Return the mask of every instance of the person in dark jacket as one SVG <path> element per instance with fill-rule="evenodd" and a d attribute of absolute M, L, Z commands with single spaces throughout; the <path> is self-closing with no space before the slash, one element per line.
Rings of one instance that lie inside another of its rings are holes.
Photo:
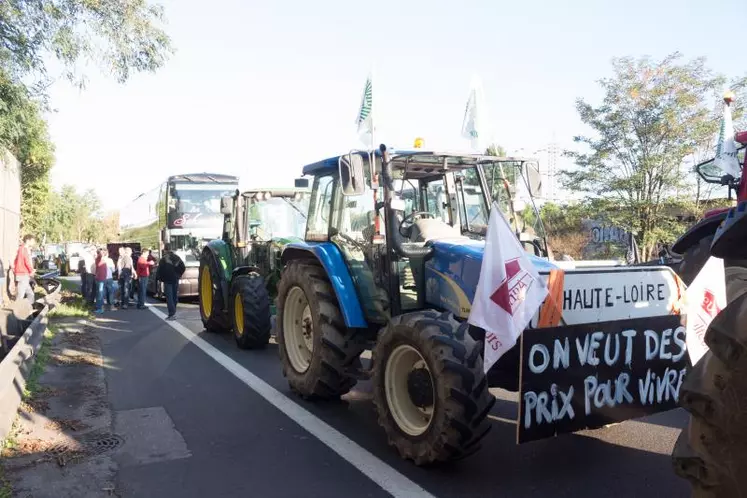
<path fill-rule="evenodd" d="M 164 249 L 164 254 L 159 263 L 156 274 L 156 280 L 164 283 L 164 290 L 167 301 L 168 315 L 167 319 L 171 320 L 175 319 L 176 308 L 178 296 L 178 291 L 179 281 L 185 270 L 185 266 L 183 261 L 177 254 L 172 251 L 169 244 L 165 244 Z"/>

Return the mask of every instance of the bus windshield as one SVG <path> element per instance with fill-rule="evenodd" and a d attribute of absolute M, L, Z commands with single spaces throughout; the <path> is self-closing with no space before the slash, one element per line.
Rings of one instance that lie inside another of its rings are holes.
<path fill-rule="evenodd" d="M 223 185 L 211 188 L 206 185 L 178 185 L 177 183 L 172 191 L 172 195 L 170 205 L 170 211 L 174 212 L 199 214 L 208 215 L 220 214 L 220 207 L 221 197 L 233 195 L 233 191 L 229 186 Z"/>

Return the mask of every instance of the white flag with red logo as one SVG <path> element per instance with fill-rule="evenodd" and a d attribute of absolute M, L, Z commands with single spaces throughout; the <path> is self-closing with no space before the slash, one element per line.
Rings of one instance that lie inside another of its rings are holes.
<path fill-rule="evenodd" d="M 686 291 L 687 320 L 686 327 L 686 342 L 692 365 L 696 364 L 708 350 L 704 339 L 706 331 L 712 320 L 726 305 L 725 275 L 723 260 L 719 258 L 710 257 L 704 266 Z"/>
<path fill-rule="evenodd" d="M 496 204 L 492 206 L 480 276 L 468 322 L 485 330 L 484 369 L 486 373 L 500 357 L 515 345 L 518 337 L 527 326 L 547 295 L 547 288 L 525 252 Z"/>

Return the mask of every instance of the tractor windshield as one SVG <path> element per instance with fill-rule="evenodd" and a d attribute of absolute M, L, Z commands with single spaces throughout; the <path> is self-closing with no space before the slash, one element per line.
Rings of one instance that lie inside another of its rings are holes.
<path fill-rule="evenodd" d="M 534 201 L 534 190 L 538 186 L 532 186 L 532 176 L 539 177 L 539 173 L 536 163 L 524 160 L 495 162 L 483 165 L 483 169 L 487 185 L 491 195 L 491 199 L 498 204 L 502 212 L 515 231 L 525 249 L 540 255 L 547 255 L 545 230 Z"/>
<path fill-rule="evenodd" d="M 259 239 L 264 240 L 281 237 L 302 238 L 306 225 L 306 217 L 309 201 L 308 196 L 303 196 L 298 199 L 278 196 L 263 200 L 252 199 L 249 204 L 247 220 L 250 233 L 256 234 Z"/>

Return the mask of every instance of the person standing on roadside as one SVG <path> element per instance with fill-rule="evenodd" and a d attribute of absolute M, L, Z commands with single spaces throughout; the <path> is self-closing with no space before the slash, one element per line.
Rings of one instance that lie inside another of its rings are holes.
<path fill-rule="evenodd" d="M 108 299 L 108 304 L 111 308 L 111 296 L 114 292 L 113 285 L 113 277 L 114 264 L 109 256 L 107 249 L 99 249 L 95 263 L 96 297 L 96 306 L 95 313 L 100 314 L 104 313 L 104 304 L 105 298 Z"/>
<path fill-rule="evenodd" d="M 138 281 L 138 300 L 137 309 L 145 309 L 145 301 L 148 281 L 151 269 L 156 264 L 151 260 L 149 259 L 150 253 L 150 249 L 144 249 L 138 259 L 136 269 Z"/>
<path fill-rule="evenodd" d="M 95 262 L 96 299 L 96 304 L 95 313 L 100 314 L 104 312 L 104 308 L 105 289 L 107 278 L 108 269 L 103 250 L 99 249 L 97 252 L 97 256 Z"/>
<path fill-rule="evenodd" d="M 81 294 L 84 300 L 86 299 L 87 295 L 87 279 L 86 275 L 87 273 L 87 269 L 85 259 L 85 252 L 79 259 L 78 263 L 78 267 L 77 269 L 80 276 L 81 284 Z"/>
<path fill-rule="evenodd" d="M 96 267 L 96 249 L 92 246 L 85 251 L 84 255 L 86 267 L 86 286 L 89 304 L 94 304 L 97 294 L 95 275 Z"/>
<path fill-rule="evenodd" d="M 16 286 L 16 300 L 22 297 L 26 297 L 33 306 L 34 300 L 34 293 L 31 287 L 31 279 L 34 274 L 34 269 L 31 258 L 31 251 L 35 244 L 35 238 L 31 235 L 25 235 L 23 238 L 23 243 L 20 245 L 16 255 L 13 268 L 15 276 Z"/>
<path fill-rule="evenodd" d="M 0 307 L 1 309 L 4 305 L 5 280 L 5 271 L 3 261 L 1 257 L 0 259 Z"/>
<path fill-rule="evenodd" d="M 133 271 L 132 251 L 130 247 L 125 247 L 123 250 L 117 263 L 117 267 L 120 287 L 121 305 L 121 309 L 127 309 L 129 305 L 130 284 L 132 279 Z"/>
<path fill-rule="evenodd" d="M 106 294 L 107 298 L 107 303 L 111 310 L 113 302 L 116 303 L 115 289 L 113 277 L 115 269 L 115 264 L 109 255 L 108 249 L 102 249 L 103 253 L 103 258 L 106 264 L 107 272 L 105 283 Z"/>
<path fill-rule="evenodd" d="M 183 261 L 175 252 L 171 251 L 170 244 L 165 244 L 164 249 L 165 253 L 159 262 L 156 274 L 156 280 L 164 283 L 164 291 L 166 295 L 168 314 L 167 320 L 174 320 L 176 311 L 179 281 L 185 270 L 185 266 Z"/>

